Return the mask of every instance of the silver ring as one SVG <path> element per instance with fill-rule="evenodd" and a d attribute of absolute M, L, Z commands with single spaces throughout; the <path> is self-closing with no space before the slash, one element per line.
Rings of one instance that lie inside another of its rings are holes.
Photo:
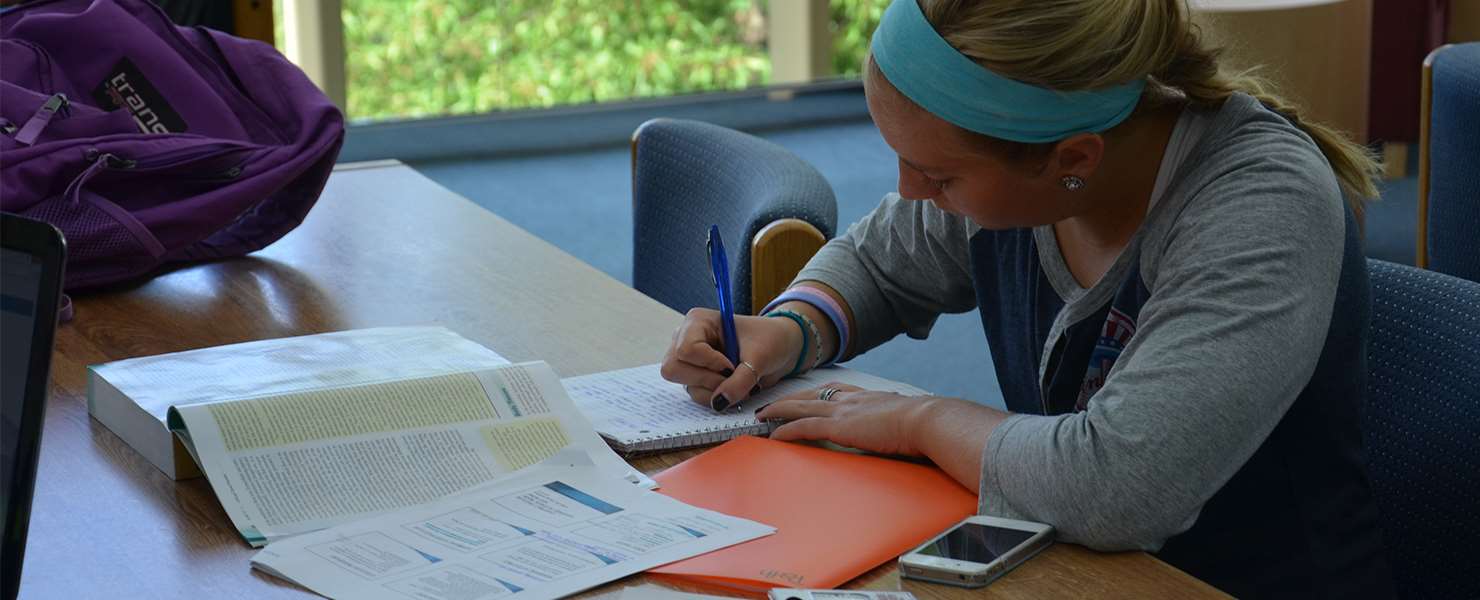
<path fill-rule="evenodd" d="M 836 388 L 826 387 L 824 388 L 820 389 L 818 399 L 824 402 L 831 402 L 834 395 L 842 390 Z"/>
<path fill-rule="evenodd" d="M 753 365 L 747 361 L 741 361 L 740 365 L 745 367 L 749 369 L 754 376 L 758 385 L 761 379 L 761 375 L 757 369 Z"/>

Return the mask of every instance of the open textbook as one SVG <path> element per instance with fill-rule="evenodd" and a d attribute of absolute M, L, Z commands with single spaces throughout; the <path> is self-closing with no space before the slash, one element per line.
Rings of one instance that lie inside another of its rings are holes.
<path fill-rule="evenodd" d="M 508 598 L 553 598 L 570 594 L 641 571 L 774 533 L 773 527 L 692 506 L 614 479 L 594 467 L 544 463 L 443 500 L 276 542 L 252 557 L 253 568 L 293 581 L 329 598 L 452 600 Z"/>
<path fill-rule="evenodd" d="M 200 470 L 165 424 L 169 407 L 235 399 L 484 369 L 510 362 L 495 352 L 440 326 L 366 328 L 284 338 L 268 339 L 109 362 L 89 367 L 88 412 L 173 480 L 201 477 Z"/>
<path fill-rule="evenodd" d="M 565 447 L 588 455 L 597 469 L 651 488 L 651 482 L 616 456 L 571 402 L 552 369 L 541 361 L 473 371 L 171 407 L 167 422 L 202 469 L 233 524 L 252 546 L 445 497 L 546 459 Z"/>
<path fill-rule="evenodd" d="M 853 385 L 870 390 L 892 392 L 914 396 L 928 393 L 919 388 L 840 367 L 815 370 L 798 377 L 782 380 L 772 387 L 758 392 L 737 407 L 718 413 L 694 403 L 682 386 L 662 379 L 658 363 L 644 366 L 563 379 L 563 383 L 578 407 L 585 413 L 600 434 L 625 456 L 719 443 L 743 435 L 767 436 L 778 425 L 757 421 L 755 410 L 786 395 L 836 382 Z"/>

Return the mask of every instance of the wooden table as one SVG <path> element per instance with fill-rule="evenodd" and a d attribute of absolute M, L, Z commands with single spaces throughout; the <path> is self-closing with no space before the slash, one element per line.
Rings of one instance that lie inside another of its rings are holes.
<path fill-rule="evenodd" d="M 304 598 L 305 590 L 249 569 L 251 550 L 238 536 L 204 479 L 172 482 L 86 413 L 87 364 L 252 340 L 375 326 L 441 324 L 514 360 L 547 360 L 563 377 L 657 362 L 681 316 L 393 161 L 340 165 L 307 222 L 279 242 L 250 257 L 179 269 L 131 288 L 74 297 L 77 318 L 59 329 L 21 595 L 26 600 L 105 598 Z M 1218 596 L 1216 590 L 1144 553 L 1102 554 L 1060 543 L 985 590 L 974 592 L 899 580 L 892 564 L 881 566 L 849 584 L 855 587 L 911 590 L 922 598 L 1106 596 Z M 652 474 L 693 454 L 677 453 L 637 461 L 638 467 Z M 655 584 L 637 575 L 593 591 L 590 596 L 610 596 L 626 587 Z"/>

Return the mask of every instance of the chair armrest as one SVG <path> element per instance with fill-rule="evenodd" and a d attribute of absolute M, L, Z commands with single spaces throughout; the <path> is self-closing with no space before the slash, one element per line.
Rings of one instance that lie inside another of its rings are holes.
<path fill-rule="evenodd" d="M 787 218 L 773 221 L 759 230 L 751 242 L 751 314 L 757 314 L 773 299 L 780 295 L 812 257 L 827 241 L 823 233 L 810 223 L 799 219 Z"/>
<path fill-rule="evenodd" d="M 1418 181 L 1416 247 L 1415 266 L 1422 269 L 1428 269 L 1427 234 L 1429 182 L 1431 154 L 1429 146 L 1433 77 L 1433 62 L 1436 55 L 1449 46 L 1445 45 L 1435 49 L 1423 60 L 1421 74 L 1420 127 Z"/>

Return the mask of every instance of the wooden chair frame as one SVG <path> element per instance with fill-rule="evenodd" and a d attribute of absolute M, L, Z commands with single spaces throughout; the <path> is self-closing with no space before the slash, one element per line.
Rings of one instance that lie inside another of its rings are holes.
<path fill-rule="evenodd" d="M 1431 112 L 1433 80 L 1433 64 L 1438 54 L 1452 45 L 1446 44 L 1435 49 L 1427 55 L 1422 66 L 1421 84 L 1419 153 L 1416 244 L 1416 258 L 1415 265 L 1419 268 L 1428 269 L 1427 242 L 1427 227 L 1430 181 L 1430 160 Z"/>
<path fill-rule="evenodd" d="M 751 243 L 751 291 L 752 305 L 751 314 L 758 314 L 772 300 L 784 292 L 799 272 L 827 241 L 823 233 L 810 223 L 799 219 L 789 218 L 773 221 L 760 229 Z"/>
<path fill-rule="evenodd" d="M 274 46 L 274 25 L 273 4 L 272 0 L 232 0 L 235 29 L 234 34 L 240 37 L 258 40 Z"/>

